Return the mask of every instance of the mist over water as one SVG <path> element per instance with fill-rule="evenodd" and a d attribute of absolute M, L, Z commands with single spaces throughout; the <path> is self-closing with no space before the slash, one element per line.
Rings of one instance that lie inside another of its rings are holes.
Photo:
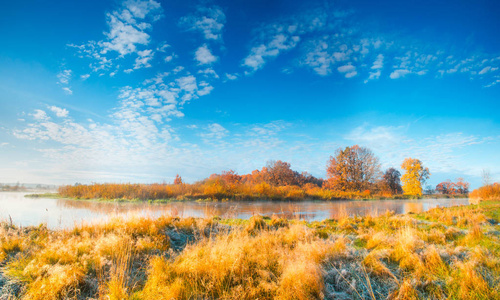
<path fill-rule="evenodd" d="M 438 206 L 445 207 L 470 204 L 468 199 L 438 199 L 404 200 L 356 201 L 343 200 L 339 201 L 304 201 L 286 202 L 252 201 L 208 202 L 198 202 L 190 201 L 159 204 L 137 203 L 99 202 L 95 201 L 24 197 L 27 193 L 15 192 L 0 192 L 0 219 L 8 221 L 12 220 L 13 224 L 25 226 L 45 224 L 50 228 L 68 228 L 78 224 L 100 222 L 116 217 L 139 216 L 157 217 L 163 215 L 169 215 L 183 217 L 209 217 L 218 216 L 224 218 L 238 218 L 247 219 L 256 214 L 268 216 L 277 215 L 292 219 L 301 219 L 309 221 L 319 221 L 327 219 L 333 219 L 344 216 L 365 215 L 377 216 L 391 210 L 399 214 L 412 212 L 416 213 L 423 212 Z"/>

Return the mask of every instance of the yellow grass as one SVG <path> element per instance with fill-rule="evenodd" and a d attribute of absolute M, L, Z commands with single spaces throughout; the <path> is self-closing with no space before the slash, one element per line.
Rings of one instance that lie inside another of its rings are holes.
<path fill-rule="evenodd" d="M 338 220 L 309 223 L 303 221 L 255 216 L 248 221 L 162 217 L 156 219 L 133 217 L 126 219 L 115 219 L 103 224 L 77 226 L 73 229 L 52 231 L 44 227 L 15 228 L 5 223 L 0 224 L 0 252 L 2 263 L 1 272 L 9 284 L 18 287 L 14 297 L 24 299 L 196 299 L 368 299 L 500 299 L 500 236 L 491 233 L 499 230 L 498 226 L 486 221 L 500 211 L 499 206 L 489 205 L 434 210 L 417 216 L 387 213 L 378 217 L 342 217 Z M 473 221 L 457 222 L 463 216 Z"/>

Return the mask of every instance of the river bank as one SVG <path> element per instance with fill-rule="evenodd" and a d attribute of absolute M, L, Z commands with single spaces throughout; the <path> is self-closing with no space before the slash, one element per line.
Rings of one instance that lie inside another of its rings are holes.
<path fill-rule="evenodd" d="M 72 297 L 78 298 L 145 299 L 190 299 L 194 298 L 217 299 L 414 299 L 422 298 L 491 299 L 500 297 L 500 202 L 486 202 L 476 205 L 432 209 L 424 213 L 399 214 L 387 213 L 377 217 L 343 217 L 316 222 L 269 217 L 255 216 L 248 220 L 212 218 L 145 217 L 117 218 L 101 224 L 83 225 L 63 230 L 51 230 L 44 226 L 18 227 L 8 222 L 0 223 L 2 279 L 2 293 L 24 298 L 41 299 Z"/>
<path fill-rule="evenodd" d="M 126 197 L 116 198 L 94 198 L 70 197 L 57 193 L 44 193 L 36 194 L 28 194 L 24 197 L 39 198 L 51 198 L 88 201 L 109 202 L 125 202 L 138 203 L 142 202 L 153 203 L 166 203 L 187 201 L 208 202 L 227 202 L 231 201 L 235 202 L 242 201 L 273 201 L 277 202 L 290 201 L 343 201 L 347 200 L 354 201 L 366 201 L 389 200 L 405 200 L 428 199 L 461 199 L 468 198 L 468 194 L 458 194 L 454 195 L 446 194 L 425 194 L 419 197 L 400 194 L 389 196 L 381 196 L 365 197 L 359 196 L 348 198 L 330 198 L 328 199 L 315 197 L 295 198 L 266 198 L 259 195 L 250 197 L 246 197 L 216 198 L 204 197 L 206 198 L 199 198 L 199 196 L 180 196 L 163 199 L 131 198 Z"/>

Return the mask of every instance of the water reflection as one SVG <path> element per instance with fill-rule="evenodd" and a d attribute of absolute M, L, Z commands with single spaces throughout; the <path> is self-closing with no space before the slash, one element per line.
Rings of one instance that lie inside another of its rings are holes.
<path fill-rule="evenodd" d="M 441 199 L 407 200 L 359 201 L 336 201 L 332 202 L 316 201 L 284 202 L 254 201 L 226 202 L 179 202 L 159 204 L 82 201 L 62 199 L 34 198 L 25 198 L 24 193 L 14 192 L 0 193 L 0 218 L 7 220 L 10 216 L 15 223 L 24 226 L 45 223 L 52 228 L 70 227 L 81 222 L 94 222 L 108 219 L 113 216 L 142 215 L 154 217 L 162 215 L 170 215 L 184 217 L 206 217 L 219 216 L 225 218 L 240 218 L 247 219 L 256 214 L 271 216 L 274 214 L 288 218 L 304 219 L 310 221 L 318 221 L 326 219 L 336 219 L 343 216 L 364 215 L 371 215 L 376 216 L 391 211 L 400 214 L 411 212 L 417 213 L 425 211 L 437 206 L 445 207 L 468 204 L 468 199 Z"/>

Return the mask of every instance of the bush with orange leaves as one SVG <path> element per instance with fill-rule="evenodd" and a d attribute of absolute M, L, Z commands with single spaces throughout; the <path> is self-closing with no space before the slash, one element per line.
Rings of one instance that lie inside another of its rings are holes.
<path fill-rule="evenodd" d="M 499 200 L 500 200 L 500 183 L 493 183 L 495 184 L 486 185 L 474 190 L 470 193 L 469 197 L 475 201 Z"/>

